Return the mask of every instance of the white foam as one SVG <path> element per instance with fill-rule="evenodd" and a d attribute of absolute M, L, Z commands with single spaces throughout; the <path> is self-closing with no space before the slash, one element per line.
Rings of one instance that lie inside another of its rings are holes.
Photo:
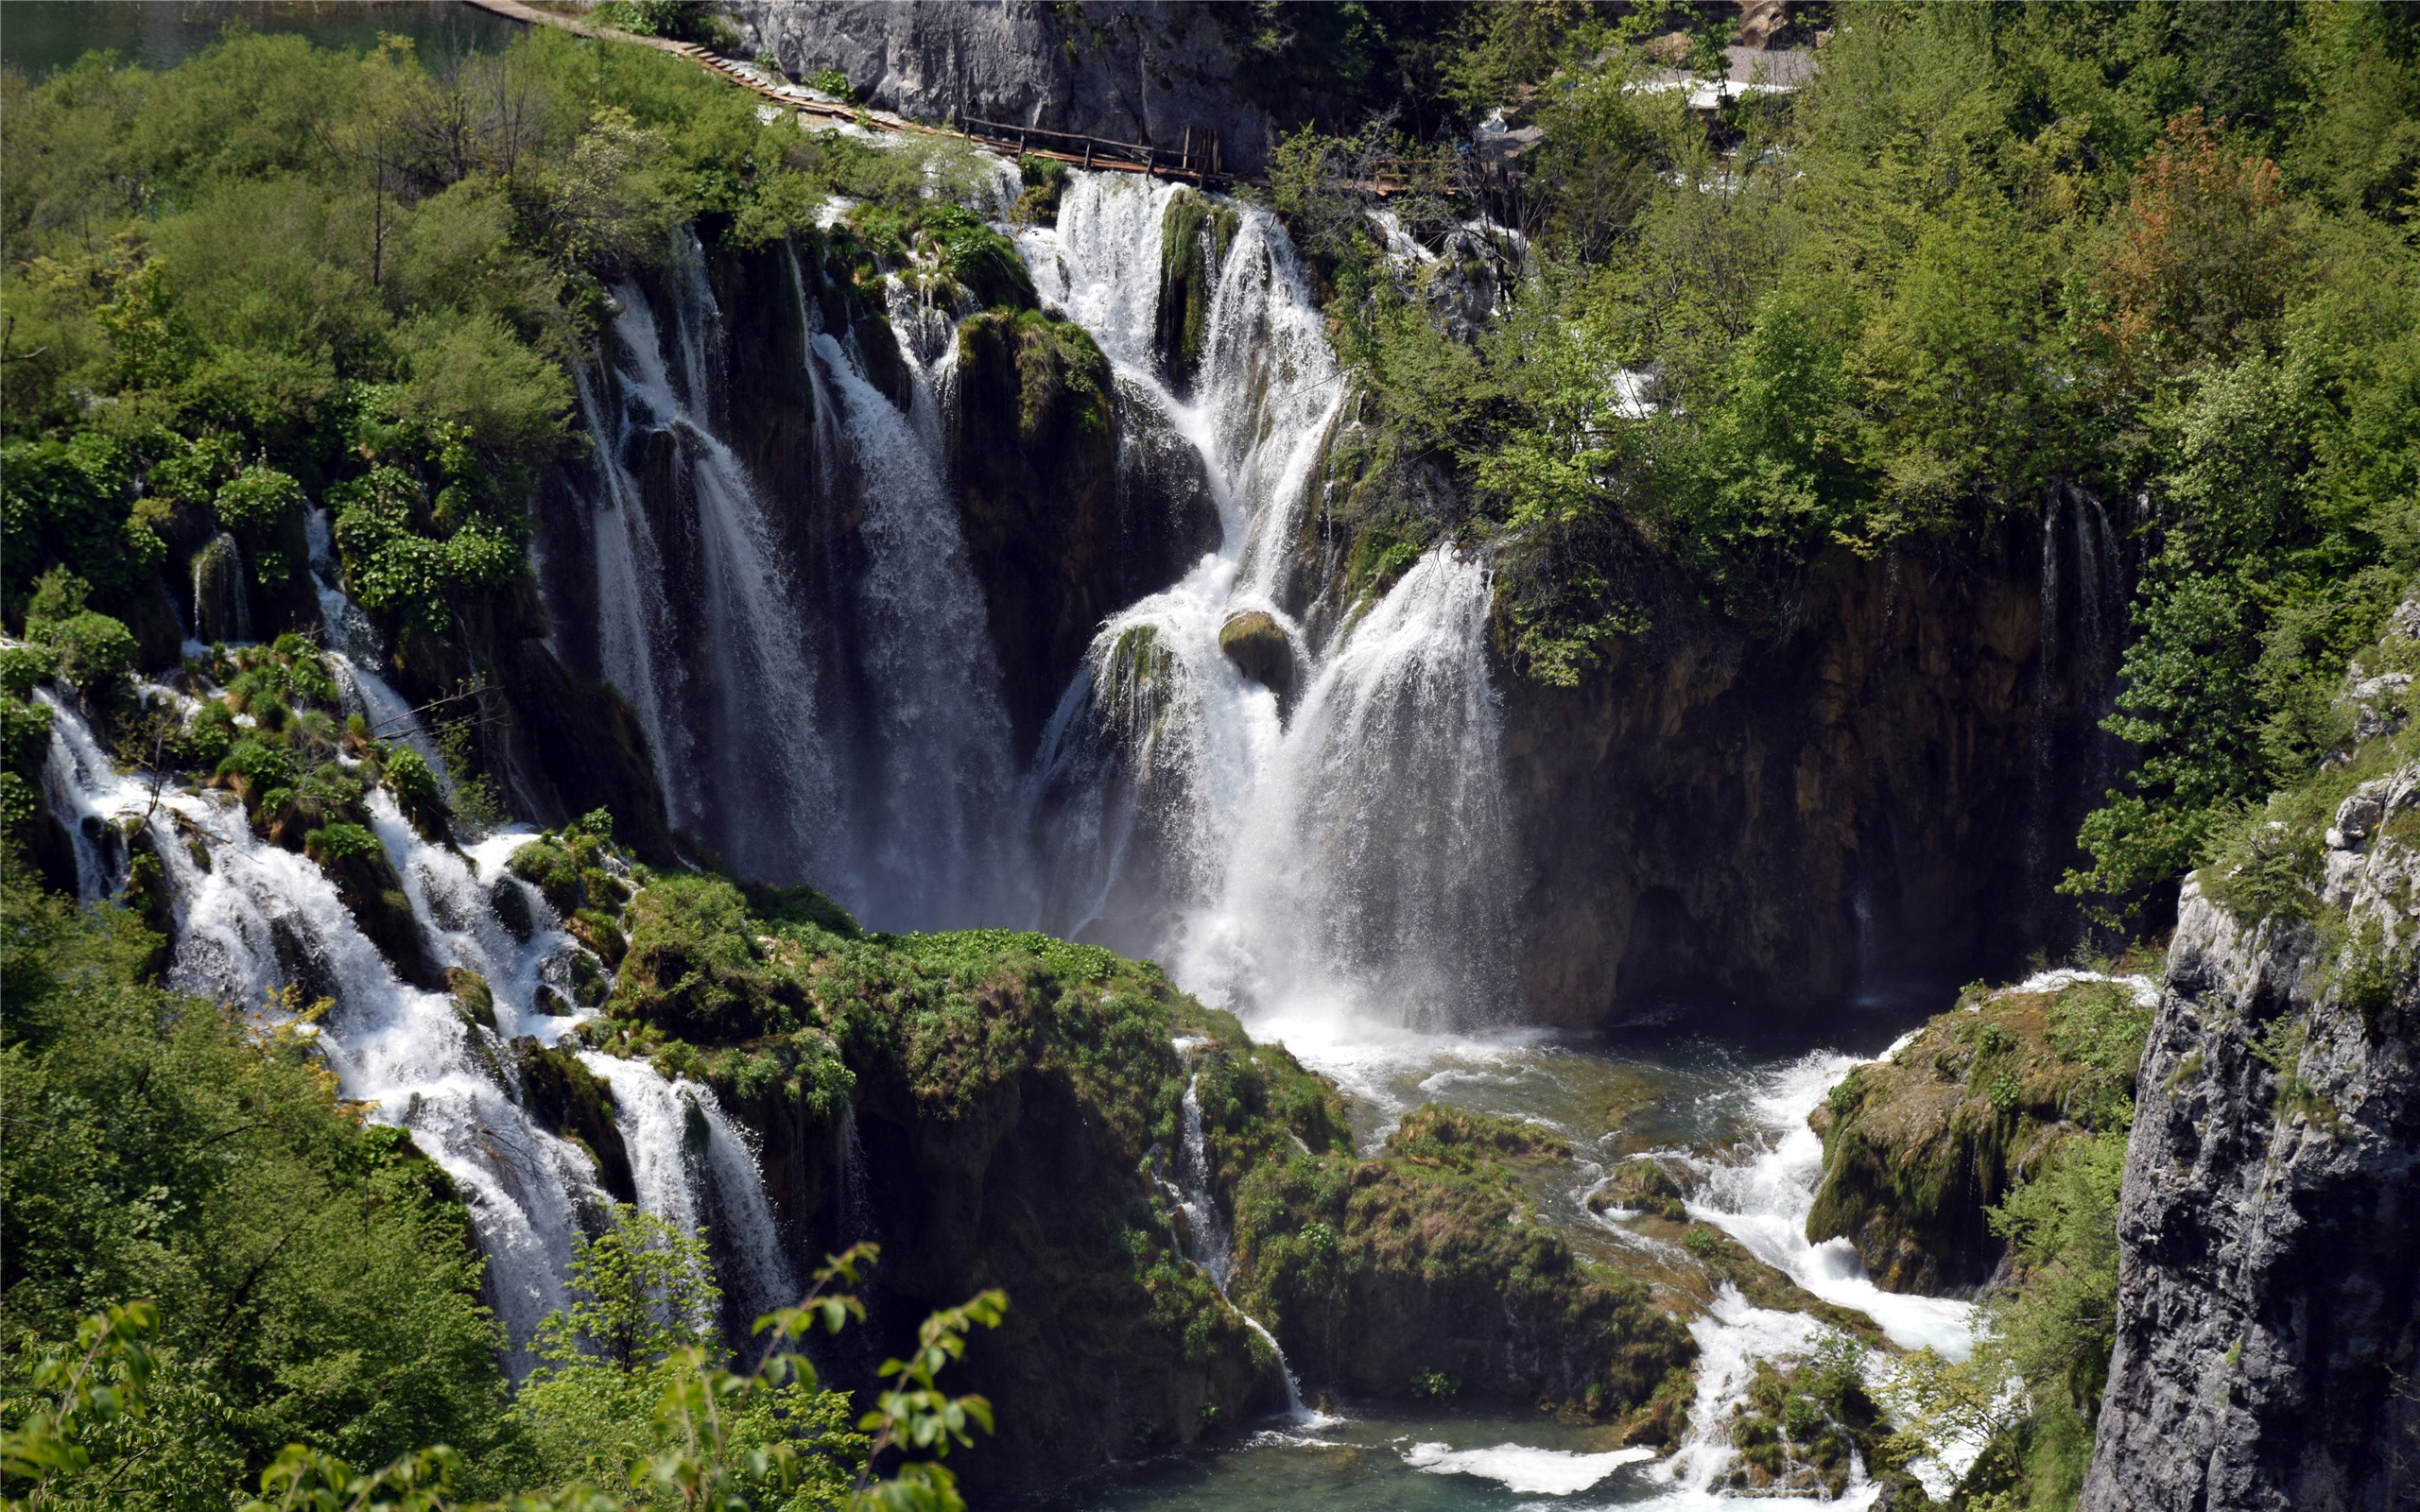
<path fill-rule="evenodd" d="M 1751 1106 L 1761 1129 L 1757 1153 L 1742 1162 L 1711 1166 L 1696 1197 L 1686 1205 L 1692 1216 L 1720 1227 L 1764 1262 L 1785 1272 L 1803 1288 L 1826 1301 L 1863 1312 L 1895 1343 L 1910 1349 L 1930 1346 L 1946 1357 L 1962 1360 L 1971 1352 L 1973 1306 L 1953 1299 L 1896 1294 L 1878 1288 L 1865 1275 L 1853 1247 L 1844 1237 L 1811 1245 L 1806 1236 L 1806 1222 L 1822 1170 L 1823 1147 L 1806 1116 L 1860 1059 L 1841 1054 L 1814 1053 L 1771 1074 Z"/>
<path fill-rule="evenodd" d="M 1653 1458 L 1653 1451 L 1642 1447 L 1590 1453 L 1536 1448 L 1508 1442 L 1486 1448 L 1454 1452 L 1444 1443 L 1418 1443 L 1403 1452 L 1404 1463 L 1432 1474 L 1463 1474 L 1496 1481 L 1514 1492 L 1568 1496 L 1592 1487 L 1619 1468 Z"/>
<path fill-rule="evenodd" d="M 2153 979 L 2140 974 L 2119 975 L 2076 969 L 2061 968 L 2034 973 L 2020 983 L 1992 994 L 1996 997 L 2010 993 L 2055 993 L 2083 983 L 2099 982 L 2121 984 L 2131 988 L 2138 1006 L 2147 1008 L 2156 1007 L 2161 988 Z"/>

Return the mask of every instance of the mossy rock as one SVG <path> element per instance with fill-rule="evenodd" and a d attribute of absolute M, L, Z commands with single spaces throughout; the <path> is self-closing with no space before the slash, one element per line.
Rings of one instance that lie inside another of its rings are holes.
<path fill-rule="evenodd" d="M 402 978 L 428 991 L 446 990 L 444 975 L 426 955 L 411 903 L 383 849 L 372 839 L 363 845 L 367 833 L 353 825 L 339 823 L 313 831 L 303 837 L 302 850 L 330 878 L 357 924 Z"/>
<path fill-rule="evenodd" d="M 1222 653 L 1250 679 L 1284 696 L 1291 691 L 1294 679 L 1294 662 L 1291 644 L 1283 627 L 1268 612 L 1253 610 L 1231 616 L 1221 627 L 1219 642 Z"/>
<path fill-rule="evenodd" d="M 1986 1211 L 2061 1141 L 2081 1130 L 2119 1125 L 2129 1117 L 2135 1073 L 2150 1020 L 2124 984 L 2087 981 L 2049 993 L 1969 991 L 1970 1005 L 1932 1019 L 1890 1062 L 1858 1066 L 1809 1118 L 1825 1143 L 1824 1170 L 1807 1223 L 1810 1242 L 1848 1237 L 1876 1283 L 1889 1290 L 1929 1294 L 1983 1283 L 2005 1247 L 1987 1227 Z"/>
<path fill-rule="evenodd" d="M 566 931 L 584 947 L 597 956 L 610 968 L 617 968 L 628 951 L 628 943 L 616 917 L 600 909 L 583 908 L 563 922 Z"/>
<path fill-rule="evenodd" d="M 633 1203 L 638 1199 L 628 1152 L 615 1122 L 611 1090 L 567 1049 L 543 1046 L 534 1037 L 522 1037 L 512 1041 L 526 1107 L 551 1130 L 580 1147 L 597 1167 L 600 1186 L 619 1202 Z"/>
<path fill-rule="evenodd" d="M 1241 225 L 1240 212 L 1231 205 L 1222 205 L 1193 190 L 1180 189 L 1171 196 L 1163 215 L 1161 293 L 1157 308 L 1155 342 L 1170 378 L 1181 390 L 1188 387 L 1206 343 L 1209 310 L 1223 264 Z"/>
<path fill-rule="evenodd" d="M 579 862 L 564 846 L 550 838 L 542 838 L 527 843 L 514 851 L 507 864 L 511 873 L 535 886 L 561 919 L 570 919 L 585 902 Z"/>
<path fill-rule="evenodd" d="M 675 1038 L 704 1044 L 737 1042 L 806 1025 L 812 1008 L 801 954 L 794 945 L 772 951 L 774 936 L 751 914 L 744 893 L 729 881 L 710 876 L 658 876 L 638 891 L 628 912 L 627 950 L 617 950 L 614 1012 L 617 1018 L 639 1021 Z"/>
<path fill-rule="evenodd" d="M 1590 1194 L 1585 1203 L 1591 1211 L 1600 1213 L 1616 1208 L 1653 1213 L 1672 1222 L 1685 1222 L 1685 1193 L 1677 1179 L 1655 1159 L 1639 1156 L 1616 1168 L 1602 1186 Z"/>
<path fill-rule="evenodd" d="M 828 896 L 810 886 L 784 886 L 742 882 L 741 892 L 751 911 L 769 924 L 806 924 L 844 938 L 862 938 L 863 931 L 854 917 Z"/>
<path fill-rule="evenodd" d="M 1482 1161 L 1525 1162 L 1571 1159 L 1567 1145 L 1559 1138 L 1526 1123 L 1431 1103 L 1407 1115 L 1386 1142 L 1390 1152 L 1405 1158 L 1467 1172 Z"/>
<path fill-rule="evenodd" d="M 479 972 L 455 966 L 446 970 L 446 981 L 458 1013 L 467 1024 L 475 1024 L 492 1031 L 497 1030 L 493 990 L 486 978 Z"/>

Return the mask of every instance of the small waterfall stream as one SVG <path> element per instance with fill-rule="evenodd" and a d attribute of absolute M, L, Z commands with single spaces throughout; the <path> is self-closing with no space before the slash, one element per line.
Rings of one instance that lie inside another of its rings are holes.
<path fill-rule="evenodd" d="M 435 966 L 477 971 L 492 988 L 495 1028 L 473 1022 L 448 995 L 406 983 L 363 931 L 318 863 L 258 838 L 233 794 L 151 784 L 116 769 L 78 710 L 46 689 L 36 694 L 53 714 L 44 784 L 53 813 L 78 844 L 79 891 L 97 900 L 123 886 L 127 846 L 119 835 L 147 832 L 172 902 L 170 986 L 273 1017 L 279 989 L 335 1000 L 316 1037 L 346 1096 L 373 1105 L 372 1119 L 406 1129 L 461 1192 L 487 1263 L 485 1291 L 507 1333 L 515 1376 L 532 1364 L 526 1351 L 541 1318 L 568 1300 L 564 1280 L 575 1234 L 595 1226 L 605 1198 L 589 1158 L 539 1125 L 521 1105 L 512 1040 L 556 1044 L 579 1017 L 551 1014 L 574 943 L 541 895 L 505 869 L 527 832 L 496 833 L 458 850 L 423 839 L 382 788 L 365 800 L 372 829 L 405 889 L 424 952 Z M 591 1055 L 582 1058 L 609 1082 L 635 1166 L 653 1177 L 640 1194 L 647 1211 L 713 1226 L 735 1298 L 761 1310 L 791 1296 L 792 1285 L 752 1156 L 702 1087 L 666 1082 L 645 1063 Z M 329 654 L 354 709 L 376 723 L 401 722 L 392 738 L 434 751 L 408 705 L 370 668 L 336 651 Z M 322 586 L 333 639 L 346 642 L 350 605 Z M 670 1099 L 692 1110 L 683 1121 L 645 1116 Z M 510 915 L 530 926 L 518 931 L 495 902 L 506 887 L 517 894 Z M 192 711 L 192 699 L 155 686 L 146 696 Z"/>
<path fill-rule="evenodd" d="M 1297 1379 L 1270 1331 L 1235 1303 L 1228 1292 L 1233 1233 L 1218 1205 L 1199 1098 L 1200 1073 L 1191 1075 L 1181 1107 L 1181 1140 L 1176 1160 L 1178 1180 L 1161 1183 L 1170 1204 L 1182 1214 L 1185 1257 L 1202 1269 L 1236 1317 L 1270 1349 L 1286 1391 L 1288 1417 L 1297 1423 L 1317 1424 L 1326 1419 L 1304 1404 Z"/>

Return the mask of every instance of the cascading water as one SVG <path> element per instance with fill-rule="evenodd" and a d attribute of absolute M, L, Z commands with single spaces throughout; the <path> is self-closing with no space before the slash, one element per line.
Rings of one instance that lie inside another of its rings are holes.
<path fill-rule="evenodd" d="M 1001 817 L 1011 812 L 1014 780 L 1007 716 L 983 606 L 947 482 L 941 415 L 946 390 L 932 376 L 955 369 L 955 330 L 926 369 L 915 323 L 893 327 L 911 383 L 910 414 L 904 415 L 866 379 L 837 337 L 816 331 L 808 367 L 823 457 L 848 457 L 829 487 L 854 490 L 863 507 L 859 532 L 867 551 L 856 618 L 864 682 L 870 691 L 871 794 L 853 817 L 856 857 L 843 898 L 877 920 L 928 927 L 1028 922 L 1025 857 Z"/>
<path fill-rule="evenodd" d="M 1201 453 L 1225 527 L 1223 544 L 1175 586 L 1114 616 L 1097 636 L 1085 669 L 1050 723 L 1028 790 L 1047 864 L 1047 925 L 1168 959 L 1184 984 L 1209 1000 L 1268 1015 L 1312 1011 L 1440 1023 L 1486 1016 L 1506 1000 L 1509 980 L 1508 835 L 1496 709 L 1483 645 L 1493 579 L 1486 559 L 1436 548 L 1316 656 L 1278 597 L 1318 457 L 1345 389 L 1305 276 L 1272 216 L 1245 207 L 1213 288 L 1193 404 L 1169 396 L 1153 348 L 1163 219 L 1174 189 L 1114 175 L 1077 175 L 1064 195 L 1057 231 L 1028 231 L 1020 240 L 1043 296 L 1086 326 L 1127 385 Z M 1220 631 L 1243 613 L 1266 614 L 1310 673 L 1291 716 L 1220 649 Z"/>
<path fill-rule="evenodd" d="M 773 526 L 741 460 L 717 430 L 720 323 L 693 232 L 676 239 L 671 329 L 665 330 L 639 284 L 616 285 L 610 373 L 581 374 L 580 403 L 596 453 L 592 513 L 600 660 L 606 676 L 631 699 L 656 754 L 668 812 L 675 823 L 702 835 L 745 873 L 784 881 L 822 874 L 838 861 L 838 762 L 821 736 L 828 724 L 805 648 L 804 613 L 775 544 Z M 671 518 L 652 518 L 650 503 L 666 503 Z M 643 472 L 658 479 L 655 499 Z"/>
<path fill-rule="evenodd" d="M 172 911 L 170 986 L 276 1016 L 321 995 L 335 1004 L 313 1031 L 346 1096 L 373 1105 L 373 1119 L 405 1128 L 461 1192 L 487 1263 L 485 1295 L 506 1329 L 515 1375 L 531 1364 L 526 1350 L 543 1316 L 567 1301 L 564 1280 L 575 1233 L 595 1221 L 604 1197 L 589 1158 L 538 1125 L 521 1105 L 511 1040 L 525 1036 L 550 1046 L 578 1020 L 558 989 L 573 942 L 541 894 L 506 870 L 527 833 L 494 834 L 461 850 L 423 839 L 382 789 L 365 799 L 372 829 L 404 886 L 424 952 L 436 967 L 478 972 L 492 991 L 494 1028 L 472 1021 L 450 996 L 406 983 L 368 936 L 318 863 L 260 839 L 233 794 L 183 788 L 118 772 L 76 708 L 39 689 L 53 720 L 44 781 L 52 813 L 77 840 L 80 892 L 96 900 L 122 886 L 128 836 L 142 835 L 159 859 Z M 760 1309 L 788 1298 L 792 1286 L 752 1159 L 703 1088 L 666 1082 L 643 1062 L 605 1061 L 634 1165 L 675 1174 L 642 1194 L 642 1207 L 683 1222 L 710 1221 L 740 1298 Z M 350 703 L 391 737 L 434 752 L 409 706 L 366 665 L 330 652 Z M 652 1125 L 631 1111 L 670 1096 L 687 1100 L 704 1132 Z M 356 610 L 322 583 L 331 640 L 360 651 Z M 145 696 L 178 707 L 190 701 L 156 686 Z M 514 907 L 499 910 L 498 889 L 511 889 Z"/>
<path fill-rule="evenodd" d="M 1285 1386 L 1288 1417 L 1300 1423 L 1316 1423 L 1322 1418 L 1304 1404 L 1297 1380 L 1273 1333 L 1234 1303 L 1227 1291 L 1231 1263 L 1232 1233 L 1217 1203 L 1199 1097 L 1200 1073 L 1192 1074 L 1181 1106 L 1181 1137 L 1177 1159 L 1178 1181 L 1162 1185 L 1169 1201 L 1182 1215 L 1185 1257 L 1202 1269 L 1236 1318 L 1270 1349 Z"/>

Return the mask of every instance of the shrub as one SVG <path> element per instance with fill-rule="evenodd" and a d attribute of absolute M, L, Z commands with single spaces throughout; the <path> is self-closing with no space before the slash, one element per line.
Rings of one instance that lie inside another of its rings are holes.
<path fill-rule="evenodd" d="M 221 525 L 233 531 L 265 533 L 276 527 L 305 503 L 302 486 L 290 475 L 266 466 L 248 467 L 216 490 L 213 506 Z"/>

